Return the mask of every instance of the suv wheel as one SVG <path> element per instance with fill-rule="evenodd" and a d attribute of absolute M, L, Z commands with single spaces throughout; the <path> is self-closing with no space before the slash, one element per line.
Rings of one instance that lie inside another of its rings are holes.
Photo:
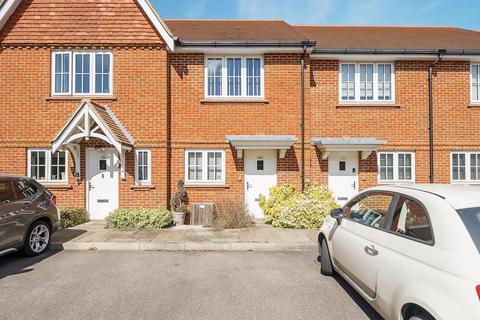
<path fill-rule="evenodd" d="M 30 256 L 34 256 L 39 255 L 46 251 L 48 247 L 50 240 L 50 234 L 51 234 L 49 225 L 43 221 L 34 221 L 30 227 L 27 233 L 24 245 L 22 251 L 25 255 Z"/>

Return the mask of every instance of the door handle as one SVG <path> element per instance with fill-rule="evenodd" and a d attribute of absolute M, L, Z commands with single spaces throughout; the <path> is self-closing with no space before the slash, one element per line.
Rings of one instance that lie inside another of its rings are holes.
<path fill-rule="evenodd" d="M 250 188 L 252 188 L 252 183 L 251 185 L 248 181 L 246 186 L 248 191 Z"/>
<path fill-rule="evenodd" d="M 354 181 L 352 185 L 351 185 L 353 189 L 356 189 L 356 181 Z"/>
<path fill-rule="evenodd" d="M 88 185 L 88 187 L 89 191 L 94 188 L 92 185 L 92 184 L 89 180 Z"/>
<path fill-rule="evenodd" d="M 369 245 L 371 246 L 365 246 L 364 251 L 369 255 L 374 256 L 378 255 L 379 251 L 376 249 L 374 245 Z"/>

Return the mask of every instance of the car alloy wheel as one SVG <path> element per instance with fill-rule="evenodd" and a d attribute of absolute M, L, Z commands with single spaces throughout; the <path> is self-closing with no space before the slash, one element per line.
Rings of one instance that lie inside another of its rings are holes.
<path fill-rule="evenodd" d="M 29 245 L 31 250 L 35 253 L 40 253 L 44 251 L 47 247 L 49 242 L 50 236 L 50 232 L 48 228 L 48 227 L 43 224 L 38 224 L 40 225 L 35 226 L 31 232 L 30 234 L 29 241 Z"/>

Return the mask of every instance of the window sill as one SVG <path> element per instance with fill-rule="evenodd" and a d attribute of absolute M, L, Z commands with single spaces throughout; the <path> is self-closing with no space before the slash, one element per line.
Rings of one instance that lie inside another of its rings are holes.
<path fill-rule="evenodd" d="M 219 188 L 228 189 L 231 187 L 227 184 L 216 184 L 200 183 L 196 184 L 190 183 L 186 183 L 185 186 L 187 188 Z"/>
<path fill-rule="evenodd" d="M 451 184 L 456 185 L 476 185 L 476 186 L 480 185 L 480 181 L 473 181 L 469 180 L 471 181 L 451 181 Z"/>
<path fill-rule="evenodd" d="M 40 182 L 40 184 L 50 190 L 69 190 L 73 188 L 72 185 L 65 183 L 60 183 L 44 182 Z"/>
<path fill-rule="evenodd" d="M 155 185 L 131 185 L 130 188 L 132 190 L 152 190 L 156 188 Z"/>
<path fill-rule="evenodd" d="M 415 181 L 410 181 L 404 180 L 406 181 L 378 181 L 378 185 L 402 185 L 415 184 Z"/>
<path fill-rule="evenodd" d="M 233 104 L 238 103 L 254 103 L 267 104 L 270 102 L 269 101 L 262 98 L 207 98 L 200 101 L 201 104 L 220 103 L 229 103 Z"/>
<path fill-rule="evenodd" d="M 370 102 L 372 103 L 364 102 L 339 102 L 336 107 L 339 108 L 361 107 L 377 107 L 382 108 L 386 107 L 391 108 L 398 108 L 402 107 L 398 104 L 394 103 L 386 103 Z"/>
<path fill-rule="evenodd" d="M 72 101 L 70 100 L 76 101 L 84 99 L 101 100 L 105 100 L 116 101 L 118 97 L 114 96 L 105 95 L 107 96 L 90 95 L 78 96 L 67 95 L 63 96 L 59 95 L 60 96 L 50 96 L 45 98 L 46 101 Z"/>
<path fill-rule="evenodd" d="M 469 108 L 480 108 L 480 103 L 475 102 L 475 103 L 473 102 L 468 105 L 466 106 Z"/>

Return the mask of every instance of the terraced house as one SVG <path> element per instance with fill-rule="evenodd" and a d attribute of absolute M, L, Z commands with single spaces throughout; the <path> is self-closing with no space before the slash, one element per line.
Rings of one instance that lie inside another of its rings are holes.
<path fill-rule="evenodd" d="M 226 196 L 244 199 L 251 213 L 258 217 L 263 215 L 256 202 L 275 184 L 291 183 L 300 189 L 309 181 L 328 186 L 340 204 L 360 190 L 381 183 L 402 183 L 425 182 L 474 184 L 480 182 L 480 144 L 476 130 L 480 125 L 480 32 L 450 27 L 361 27 L 295 26 L 282 21 L 198 20 L 162 20 L 148 0 L 119 0 L 103 1 L 81 0 L 4 0 L 0 8 L 0 173 L 30 175 L 56 192 L 60 206 L 86 206 L 91 219 L 102 219 L 116 207 L 166 206 L 178 178 L 185 181 L 191 203 L 213 203 Z"/>

